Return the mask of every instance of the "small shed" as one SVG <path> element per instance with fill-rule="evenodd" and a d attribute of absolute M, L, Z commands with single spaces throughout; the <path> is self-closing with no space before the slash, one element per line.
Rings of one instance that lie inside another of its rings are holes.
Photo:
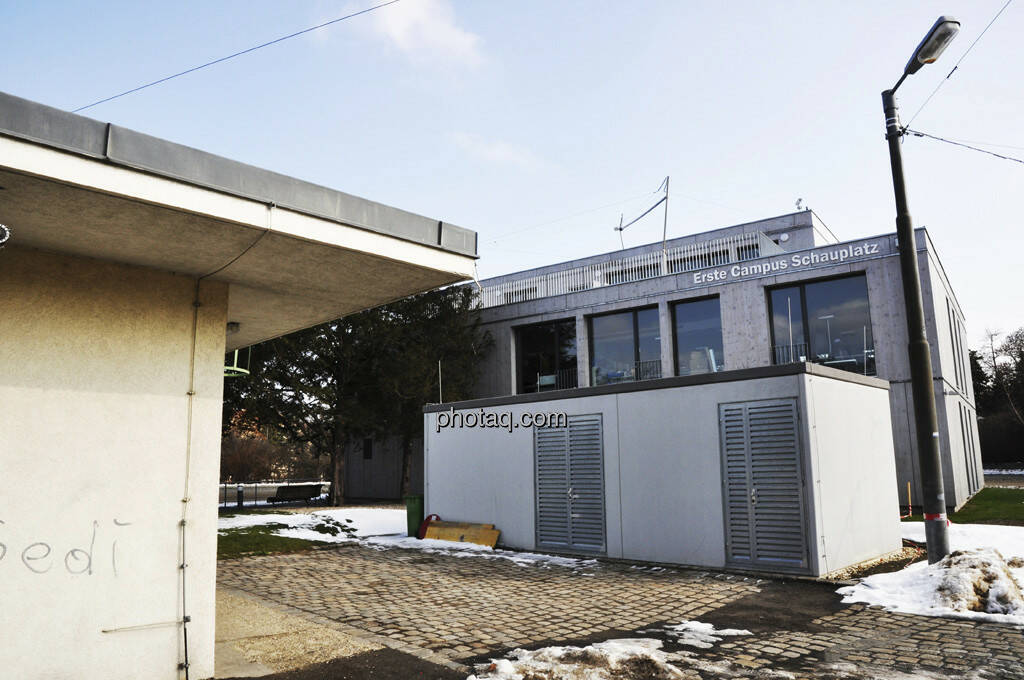
<path fill-rule="evenodd" d="M 0 221 L 11 234 L 0 250 L 0 573 L 0 667 L 9 678 L 205 678 L 213 676 L 217 493 L 225 351 L 246 346 L 408 295 L 473 277 L 477 235 L 456 226 L 0 93 Z"/>
<path fill-rule="evenodd" d="M 493 523 L 501 532 L 501 543 L 507 547 L 652 562 L 820 576 L 898 549 L 901 545 L 887 382 L 809 363 L 786 365 L 427 406 L 425 410 L 425 510 L 448 520 Z"/>

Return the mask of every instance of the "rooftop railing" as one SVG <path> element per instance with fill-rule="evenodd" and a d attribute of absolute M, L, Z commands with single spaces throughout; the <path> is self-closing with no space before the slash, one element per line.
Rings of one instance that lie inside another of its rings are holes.
<path fill-rule="evenodd" d="M 637 282 L 642 280 L 745 261 L 783 253 L 782 249 L 761 231 L 743 234 L 629 256 L 544 274 L 530 276 L 482 287 L 480 297 L 482 307 L 492 307 L 594 289 L 605 286 Z"/>

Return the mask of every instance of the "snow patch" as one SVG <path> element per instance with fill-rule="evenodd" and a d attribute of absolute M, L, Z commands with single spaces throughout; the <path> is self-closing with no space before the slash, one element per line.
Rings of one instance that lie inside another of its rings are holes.
<path fill-rule="evenodd" d="M 278 536 L 330 543 L 358 542 L 366 546 L 379 550 L 399 548 L 458 557 L 476 557 L 508 560 L 520 566 L 562 567 L 580 570 L 597 566 L 597 560 L 497 549 L 478 544 L 431 539 L 419 539 L 407 536 L 407 515 L 405 510 L 380 508 L 341 508 L 304 513 L 244 514 L 220 517 L 218 523 L 219 531 L 265 525 L 280 525 L 272 532 Z"/>
<path fill-rule="evenodd" d="M 480 557 L 488 559 L 502 559 L 510 561 L 520 566 L 555 566 L 578 569 L 596 566 L 598 560 L 565 557 L 543 554 L 497 549 L 478 544 L 432 539 L 419 539 L 402 535 L 370 537 L 362 541 L 363 544 L 381 550 L 395 548 L 416 550 L 455 557 Z"/>
<path fill-rule="evenodd" d="M 653 680 L 670 680 L 687 677 L 679 668 L 667 662 L 669 657 L 661 648 L 662 644 L 659 640 L 645 638 L 609 640 L 584 647 L 556 646 L 530 651 L 518 649 L 509 653 L 508 658 L 492 660 L 490 664 L 483 664 L 466 680 L 560 680 L 564 679 L 611 680 L 642 678 Z"/>
<path fill-rule="evenodd" d="M 751 631 L 736 629 L 716 629 L 712 624 L 695 621 L 684 621 L 679 624 L 665 627 L 666 632 L 673 636 L 678 644 L 705 649 L 710 648 L 724 637 L 733 636 L 751 635 Z"/>
<path fill-rule="evenodd" d="M 1024 625 L 1024 602 L 1019 583 L 1024 574 L 1024 560 L 1013 558 L 1007 563 L 999 551 L 992 548 L 957 550 L 931 566 L 921 561 L 898 572 L 872 575 L 853 586 L 841 588 L 836 592 L 844 596 L 843 603 L 857 602 L 881 606 L 891 611 L 924 615 L 974 619 L 988 621 Z"/>
<path fill-rule="evenodd" d="M 219 517 L 218 530 L 252 527 L 269 524 L 285 525 L 276 531 L 275 535 L 334 543 L 352 541 L 356 537 L 367 537 L 382 534 L 404 532 L 406 527 L 406 511 L 398 509 L 374 508 L 343 508 L 301 513 L 243 514 Z M 332 532 L 328 529 L 332 526 L 338 527 L 338 531 Z"/>
<path fill-rule="evenodd" d="M 1005 557 L 1024 556 L 1024 527 L 1001 525 L 951 523 L 948 528 L 948 533 L 951 550 L 963 550 L 988 547 L 998 549 Z M 920 543 L 925 543 L 925 530 L 923 522 L 902 522 L 901 527 L 902 537 Z"/>

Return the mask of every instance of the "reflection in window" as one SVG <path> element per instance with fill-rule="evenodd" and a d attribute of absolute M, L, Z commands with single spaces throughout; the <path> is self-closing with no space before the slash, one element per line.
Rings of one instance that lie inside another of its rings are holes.
<path fill-rule="evenodd" d="M 659 314 L 657 307 L 592 317 L 590 321 L 591 353 L 591 385 L 597 385 L 661 378 L 661 346 Z"/>
<path fill-rule="evenodd" d="M 773 353 L 773 363 L 780 364 L 802 362 L 808 361 L 808 351 L 803 329 L 803 307 L 801 285 L 772 290 L 770 294 L 772 321 Z"/>
<path fill-rule="evenodd" d="M 773 290 L 770 294 L 773 340 L 773 362 L 777 364 L 808 361 L 867 375 L 875 375 L 874 347 L 865 275 L 802 284 Z"/>
<path fill-rule="evenodd" d="M 577 387 L 577 352 L 575 319 L 522 327 L 517 329 L 518 383 L 518 393 L 523 393 L 572 388 Z"/>
<path fill-rule="evenodd" d="M 724 357 L 719 297 L 678 303 L 673 306 L 676 348 L 676 375 L 690 375 L 724 370 Z"/>

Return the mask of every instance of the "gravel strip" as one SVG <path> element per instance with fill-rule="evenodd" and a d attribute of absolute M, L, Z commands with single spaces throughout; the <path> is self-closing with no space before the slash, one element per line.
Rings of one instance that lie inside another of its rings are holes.
<path fill-rule="evenodd" d="M 217 595 L 217 642 L 228 642 L 242 653 L 249 661 L 262 664 L 278 671 L 297 669 L 308 665 L 379 649 L 379 645 L 351 637 L 341 632 L 299 617 L 284 613 L 263 605 L 252 599 L 218 590 Z"/>

